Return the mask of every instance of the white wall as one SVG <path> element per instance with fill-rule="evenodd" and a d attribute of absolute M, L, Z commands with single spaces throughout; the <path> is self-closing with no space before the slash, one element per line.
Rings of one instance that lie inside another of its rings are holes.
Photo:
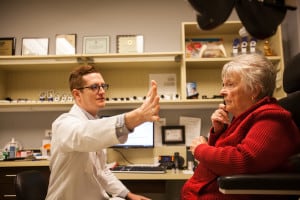
<path fill-rule="evenodd" d="M 296 0 L 297 5 L 299 9 L 292 11 L 288 11 L 286 15 L 285 19 L 282 24 L 283 30 L 283 40 L 285 56 L 285 60 L 287 61 L 293 56 L 300 52 L 300 32 L 299 28 L 300 20 L 300 1 Z"/>
<path fill-rule="evenodd" d="M 55 47 L 54 40 L 56 34 L 71 33 L 76 33 L 78 37 L 77 53 L 82 53 L 82 37 L 93 35 L 109 35 L 111 38 L 111 53 L 116 53 L 116 35 L 121 34 L 143 34 L 145 39 L 145 52 L 156 52 L 181 51 L 180 41 L 181 35 L 181 22 L 188 21 L 194 21 L 195 17 L 194 12 L 188 4 L 183 0 L 86 0 L 23 0 L 11 0 L 7 1 L 1 1 L 0 12 L 0 37 L 17 37 L 17 47 L 16 54 L 20 56 L 21 50 L 21 41 L 23 37 L 50 37 L 50 55 L 55 53 Z M 37 112 L 29 113 L 0 113 L 0 148 L 4 146 L 12 136 L 21 141 L 26 148 L 39 148 L 44 135 L 44 130 L 51 128 L 51 122 L 62 112 Z M 182 110 L 180 113 L 186 116 L 197 116 L 203 118 L 208 121 L 211 111 L 206 111 Z M 163 111 L 160 116 L 168 118 L 167 124 L 178 124 L 178 111 Z M 211 124 L 205 123 L 202 128 L 205 134 Z"/>
<path fill-rule="evenodd" d="M 78 35 L 78 53 L 82 53 L 82 37 L 92 35 L 109 35 L 111 38 L 111 53 L 116 52 L 116 35 L 121 34 L 140 34 L 144 35 L 145 41 L 145 52 L 157 52 L 180 51 L 181 22 L 188 21 L 195 21 L 195 17 L 194 12 L 188 3 L 184 0 L 87 0 L 25 0 L 8 0 L 1 1 L 0 12 L 0 37 L 12 36 L 17 38 L 17 49 L 16 54 L 20 54 L 21 38 L 26 37 L 50 37 L 50 54 L 55 54 L 54 50 L 55 46 L 54 41 L 56 34 L 75 33 Z"/>
<path fill-rule="evenodd" d="M 50 54 L 54 54 L 54 39 L 56 34 L 75 33 L 78 35 L 78 53 L 82 53 L 82 37 L 93 35 L 109 35 L 111 38 L 111 53 L 116 52 L 115 36 L 119 34 L 140 34 L 144 35 L 145 41 L 145 52 L 180 51 L 180 30 L 182 21 L 194 21 L 194 16 L 193 11 L 187 3 L 183 0 L 119 0 L 63 0 L 59 1 L 55 0 L 29 0 L 23 1 L 15 0 L 1 1 L 0 14 L 0 37 L 9 36 L 17 37 L 17 54 L 20 54 L 21 37 L 50 37 Z"/>
<path fill-rule="evenodd" d="M 17 37 L 17 47 L 16 54 L 20 56 L 21 50 L 21 39 L 24 37 L 50 37 L 50 55 L 55 53 L 55 47 L 54 40 L 56 34 L 75 33 L 78 35 L 77 52 L 82 53 L 82 37 L 93 35 L 109 35 L 111 38 L 111 53 L 116 53 L 116 35 L 121 34 L 140 34 L 144 35 L 145 41 L 145 52 L 158 52 L 181 51 L 180 41 L 181 33 L 181 22 L 191 21 L 195 21 L 195 13 L 185 0 L 1 0 L 0 9 L 0 37 Z M 44 134 L 44 130 L 51 128 L 51 123 L 61 112 L 53 112 L 45 113 L 41 112 L 39 113 L 0 113 L 0 149 L 13 136 L 22 140 L 26 147 L 39 147 Z M 192 110 L 170 111 L 162 111 L 162 117 L 167 117 L 169 124 L 177 124 L 179 115 L 192 116 L 203 118 L 202 134 L 206 134 L 210 126 L 210 122 L 209 118 L 212 110 Z M 298 34 L 298 43 L 295 43 L 295 47 L 290 46 L 295 40 L 289 40 L 290 36 L 285 37 L 285 42 L 292 52 L 297 46 L 299 50 L 299 32 L 296 24 L 299 24 L 299 11 L 297 11 L 297 21 L 290 25 L 294 18 L 289 19 L 284 22 L 294 29 L 287 33 L 292 36 L 296 31 Z M 239 18 L 234 11 L 229 19 L 235 20 Z"/>

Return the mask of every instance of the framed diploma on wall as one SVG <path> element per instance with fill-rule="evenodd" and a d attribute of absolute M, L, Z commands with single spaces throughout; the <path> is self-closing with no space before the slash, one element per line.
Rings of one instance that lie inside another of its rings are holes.
<path fill-rule="evenodd" d="M 48 55 L 48 49 L 49 39 L 47 38 L 23 38 L 22 41 L 22 47 L 21 54 L 23 55 L 40 56 Z"/>
<path fill-rule="evenodd" d="M 76 54 L 76 34 L 60 34 L 56 35 L 56 55 L 72 55 Z"/>
<path fill-rule="evenodd" d="M 143 53 L 144 49 L 144 39 L 142 35 L 117 35 L 117 53 Z"/>
<path fill-rule="evenodd" d="M 185 126 L 162 126 L 162 143 L 165 144 L 185 144 Z"/>
<path fill-rule="evenodd" d="M 0 56 L 8 56 L 15 55 L 15 47 L 16 41 L 15 43 L 16 39 L 13 37 L 9 37 L 5 38 L 0 38 Z"/>
<path fill-rule="evenodd" d="M 83 54 L 105 54 L 109 53 L 109 36 L 87 36 L 83 38 Z"/>

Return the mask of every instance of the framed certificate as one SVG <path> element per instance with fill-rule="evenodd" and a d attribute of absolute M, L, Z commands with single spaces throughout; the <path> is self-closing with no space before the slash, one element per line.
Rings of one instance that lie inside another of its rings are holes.
<path fill-rule="evenodd" d="M 49 39 L 47 38 L 23 38 L 22 41 L 22 45 L 21 54 L 24 55 L 38 56 L 43 55 L 48 55 L 48 47 Z"/>
<path fill-rule="evenodd" d="M 143 37 L 142 35 L 117 35 L 117 53 L 143 53 L 144 44 Z"/>
<path fill-rule="evenodd" d="M 162 126 L 162 143 L 165 144 L 185 144 L 185 126 Z"/>
<path fill-rule="evenodd" d="M 9 37 L 7 38 L 0 38 L 0 56 L 8 56 L 15 55 L 15 38 L 13 37 Z"/>
<path fill-rule="evenodd" d="M 83 54 L 105 54 L 109 53 L 109 36 L 88 36 L 83 38 Z"/>
<path fill-rule="evenodd" d="M 60 34 L 56 35 L 56 55 L 72 55 L 76 54 L 76 34 Z"/>

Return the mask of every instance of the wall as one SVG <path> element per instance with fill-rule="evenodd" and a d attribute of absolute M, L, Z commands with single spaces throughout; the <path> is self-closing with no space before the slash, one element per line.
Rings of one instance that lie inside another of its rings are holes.
<path fill-rule="evenodd" d="M 67 0 L 60 1 L 54 0 L 29 0 L 23 1 L 15 0 L 1 1 L 0 14 L 0 37 L 17 37 L 16 55 L 21 55 L 21 43 L 23 37 L 50 37 L 50 45 L 49 54 L 55 54 L 55 34 L 77 33 L 77 53 L 82 53 L 82 36 L 105 35 L 109 35 L 111 43 L 111 53 L 116 53 L 116 35 L 121 34 L 140 34 L 144 35 L 145 41 L 145 52 L 158 52 L 181 51 L 180 41 L 181 35 L 181 22 L 195 20 L 195 13 L 185 0 L 153 0 L 149 1 L 143 0 Z M 34 112 L 32 113 L 27 112 L 23 113 L 0 113 L 0 149 L 13 137 L 19 140 L 25 148 L 39 148 L 44 137 L 44 130 L 51 128 L 51 122 L 62 112 Z M 178 124 L 178 119 L 179 115 L 190 116 L 195 116 L 203 118 L 202 132 L 206 134 L 210 126 L 209 119 L 212 110 L 185 110 L 177 111 L 167 110 L 161 112 L 161 117 L 167 117 L 167 124 Z M 115 111 L 108 113 L 110 114 L 124 112 L 122 111 Z M 236 19 L 233 13 L 232 19 Z"/>
<path fill-rule="evenodd" d="M 285 49 L 284 47 L 285 58 L 286 62 L 292 57 L 298 53 L 300 52 L 300 31 L 299 27 L 300 21 L 300 1 L 296 0 L 296 4 L 298 8 L 297 10 L 287 12 L 285 19 L 282 24 L 283 42 Z"/>
<path fill-rule="evenodd" d="M 149 1 L 143 0 L 70 0 L 56 1 L 46 0 L 42 1 L 36 0 L 27 0 L 25 1 L 12 0 L 1 2 L 0 15 L 0 23 L 1 27 L 0 36 L 12 36 L 17 37 L 17 54 L 20 54 L 21 37 L 50 37 L 50 54 L 54 54 L 54 40 L 56 34 L 76 33 L 78 37 L 78 53 L 82 53 L 82 37 L 94 35 L 109 35 L 111 38 L 111 53 L 116 52 L 115 36 L 119 34 L 140 34 L 144 35 L 145 41 L 145 52 L 180 51 L 180 30 L 182 21 L 194 21 L 194 13 L 186 2 L 182 0 L 166 0 L 162 1 L 156 0 Z"/>
<path fill-rule="evenodd" d="M 17 47 L 16 54 L 21 54 L 21 41 L 23 37 L 48 37 L 50 40 L 50 54 L 55 54 L 55 46 L 54 42 L 56 34 L 76 33 L 78 37 L 77 44 L 77 53 L 82 53 L 82 37 L 94 35 L 109 35 L 111 39 L 111 53 L 116 52 L 116 35 L 121 34 L 143 34 L 145 38 L 145 52 L 154 52 L 177 51 L 181 50 L 179 38 L 180 34 L 181 22 L 188 21 L 195 21 L 195 13 L 185 0 L 154 0 L 150 1 L 146 0 L 83 0 L 28 0 L 24 1 L 14 0 L 2 0 L 0 10 L 0 37 L 17 37 Z M 300 34 L 299 30 L 300 18 L 300 9 L 293 11 L 288 11 L 286 17 L 283 22 L 284 43 L 288 58 L 298 52 L 300 47 Z M 236 20 L 239 19 L 234 10 L 228 20 Z M 296 1 L 298 8 L 300 2 Z"/>
<path fill-rule="evenodd" d="M 0 37 L 17 37 L 17 43 L 16 54 L 20 56 L 21 50 L 21 42 L 23 37 L 50 37 L 50 45 L 49 54 L 55 54 L 55 35 L 59 34 L 76 33 L 78 37 L 77 44 L 77 53 L 82 53 L 82 37 L 96 35 L 109 35 L 111 43 L 111 53 L 116 53 L 116 35 L 121 34 L 140 34 L 144 35 L 145 41 L 145 52 L 158 52 L 181 51 L 180 41 L 181 33 L 181 22 L 190 21 L 195 21 L 195 13 L 185 0 L 78 0 L 11 0 L 2 0 L 0 8 Z M 31 147 L 38 148 L 41 144 L 41 140 L 44 136 L 44 130 L 51 128 L 51 122 L 62 112 L 32 113 L 0 113 L 0 148 L 4 146 L 9 140 L 11 136 L 18 138 L 23 142 L 25 147 Z M 177 124 L 179 115 L 201 117 L 203 120 L 202 134 L 207 134 L 210 124 L 209 118 L 213 110 L 208 109 L 206 110 L 182 110 L 178 111 L 166 110 L 161 112 L 161 116 L 168 119 L 167 124 Z M 284 22 L 285 25 L 294 28 L 288 33 L 285 29 L 286 34 L 284 41 L 288 54 L 298 50 L 292 46 L 294 40 L 299 42 L 299 33 L 297 24 L 299 24 L 299 10 L 293 13 L 288 12 L 287 18 Z M 234 11 L 228 20 L 237 20 L 238 18 Z M 296 32 L 298 33 L 297 38 L 290 37 Z M 295 13 L 297 17 L 297 22 L 293 21 Z"/>
<path fill-rule="evenodd" d="M 14 137 L 22 144 L 23 148 L 40 148 L 42 144 L 42 139 L 44 139 L 44 134 L 46 129 L 51 129 L 51 123 L 63 112 L 14 112 L 6 113 L 0 112 L 0 149 L 3 148 L 10 141 L 11 137 Z M 177 125 L 179 122 L 179 116 L 198 117 L 202 119 L 202 123 L 201 132 L 202 135 L 207 135 L 208 131 L 210 127 L 210 116 L 213 111 L 212 109 L 196 110 L 195 109 L 191 110 L 189 109 L 181 110 L 175 109 L 177 110 L 161 110 L 160 116 L 167 119 L 167 125 Z M 126 110 L 119 110 L 107 111 L 101 111 L 101 115 L 107 115 L 109 116 L 128 111 Z"/>

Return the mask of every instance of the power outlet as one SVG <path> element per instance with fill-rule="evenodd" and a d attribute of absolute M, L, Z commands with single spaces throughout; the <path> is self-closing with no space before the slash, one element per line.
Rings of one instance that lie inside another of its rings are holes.
<path fill-rule="evenodd" d="M 50 129 L 46 129 L 45 132 L 45 137 L 51 137 L 52 135 L 52 130 Z"/>

